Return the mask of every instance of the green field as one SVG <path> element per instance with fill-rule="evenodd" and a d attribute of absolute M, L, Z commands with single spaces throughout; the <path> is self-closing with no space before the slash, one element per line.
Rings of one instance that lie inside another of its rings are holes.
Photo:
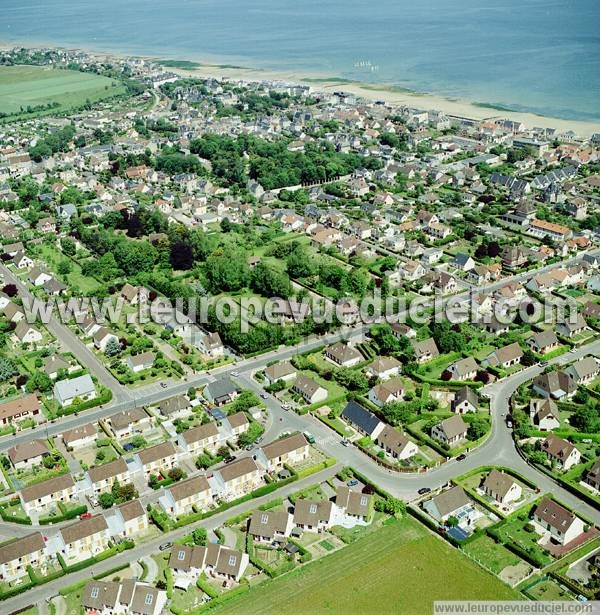
<path fill-rule="evenodd" d="M 410 517 L 386 526 L 361 540 L 298 570 L 263 584 L 214 608 L 211 612 L 219 615 L 230 614 L 333 614 L 366 613 L 414 615 L 430 615 L 434 600 L 478 599 L 485 600 L 519 600 L 519 594 L 482 569 Z"/>
<path fill-rule="evenodd" d="M 7 114 L 18 114 L 12 117 L 28 114 L 27 108 L 31 107 L 32 114 L 63 111 L 83 105 L 87 101 L 94 102 L 125 93 L 126 89 L 120 82 L 103 76 L 78 71 L 64 70 L 38 66 L 0 66 L 0 111 Z M 50 103 L 59 103 L 54 109 L 36 111 L 35 108 Z"/>

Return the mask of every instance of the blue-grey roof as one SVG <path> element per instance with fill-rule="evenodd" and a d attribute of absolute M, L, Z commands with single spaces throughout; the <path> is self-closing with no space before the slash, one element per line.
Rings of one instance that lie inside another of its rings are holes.
<path fill-rule="evenodd" d="M 361 430 L 368 434 L 372 433 L 380 422 L 380 420 L 372 413 L 356 402 L 354 401 L 349 401 L 342 413 L 342 417 L 358 427 Z"/>

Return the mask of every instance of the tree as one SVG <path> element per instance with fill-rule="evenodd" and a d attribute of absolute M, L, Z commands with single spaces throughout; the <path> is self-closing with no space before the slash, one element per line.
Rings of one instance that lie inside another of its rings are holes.
<path fill-rule="evenodd" d="M 485 435 L 488 427 L 488 423 L 483 419 L 476 417 L 470 421 L 467 433 L 467 438 L 472 441 L 477 440 Z"/>
<path fill-rule="evenodd" d="M 48 393 L 52 388 L 52 382 L 48 375 L 44 372 L 40 371 L 36 371 L 28 380 L 26 386 L 26 390 L 29 394 L 37 390 L 42 393 Z"/>
<path fill-rule="evenodd" d="M 597 433 L 600 429 L 600 418 L 598 410 L 599 406 L 593 406 L 588 403 L 577 408 L 572 414 L 570 420 L 570 424 L 581 432 L 588 433 Z"/>
<path fill-rule="evenodd" d="M 18 293 L 18 289 L 16 285 L 15 284 L 9 283 L 4 286 L 2 290 L 7 296 L 12 297 L 16 296 Z"/>
<path fill-rule="evenodd" d="M 267 297 L 277 297 L 286 298 L 290 296 L 292 290 L 289 278 L 286 274 L 275 271 L 261 261 L 251 272 L 251 286 L 257 293 Z"/>
<path fill-rule="evenodd" d="M 178 467 L 174 467 L 168 471 L 168 476 L 171 480 L 176 482 L 182 479 L 184 474 L 182 469 Z"/>
<path fill-rule="evenodd" d="M 364 393 L 369 389 L 369 382 L 367 376 L 361 372 L 355 370 L 342 368 L 337 370 L 334 375 L 335 380 L 342 386 L 353 392 Z"/>
<path fill-rule="evenodd" d="M 115 502 L 115 498 L 111 492 L 104 492 L 98 497 L 98 501 L 102 508 L 107 509 L 113 506 Z"/>
<path fill-rule="evenodd" d="M 4 382 L 8 380 L 17 375 L 19 372 L 14 362 L 9 359 L 4 357 L 0 357 L 0 382 Z"/>
<path fill-rule="evenodd" d="M 197 527 L 192 533 L 192 540 L 194 545 L 201 546 L 205 546 L 207 542 L 207 532 L 206 528 L 202 527 Z"/>
<path fill-rule="evenodd" d="M 262 434 L 264 432 L 264 428 L 260 424 L 256 422 L 252 422 L 249 426 L 248 430 L 240 435 L 238 439 L 238 446 L 243 447 L 249 446 L 255 442 Z"/>
<path fill-rule="evenodd" d="M 64 254 L 71 257 L 75 255 L 76 251 L 76 244 L 74 240 L 68 237 L 66 237 L 61 239 L 61 248 Z"/>
<path fill-rule="evenodd" d="M 312 276 L 315 272 L 314 259 L 311 259 L 302 247 L 298 246 L 295 250 L 288 255 L 286 261 L 286 265 L 288 273 L 292 278 L 303 278 Z"/>
<path fill-rule="evenodd" d="M 458 519 L 454 516 L 449 516 L 446 522 L 446 526 L 449 527 L 454 527 L 458 526 Z"/>
<path fill-rule="evenodd" d="M 537 359 L 535 355 L 532 350 L 528 348 L 524 351 L 521 359 L 521 363 L 524 367 L 528 367 L 533 365 L 537 363 Z"/>
<path fill-rule="evenodd" d="M 201 469 L 207 469 L 215 463 L 215 459 L 208 454 L 204 453 L 198 456 L 196 460 L 196 466 Z"/>
<path fill-rule="evenodd" d="M 379 511 L 389 515 L 398 516 L 404 513 L 406 509 L 405 503 L 398 499 L 388 495 L 385 499 L 377 499 L 375 503 L 375 509 Z"/>
<path fill-rule="evenodd" d="M 58 264 L 57 269 L 58 274 L 62 275 L 66 275 L 70 273 L 72 269 L 71 263 L 69 261 L 65 260 L 61 260 Z"/>
<path fill-rule="evenodd" d="M 121 345 L 119 341 L 115 338 L 111 338 L 107 343 L 104 351 L 106 356 L 109 357 L 117 356 L 121 351 Z"/>

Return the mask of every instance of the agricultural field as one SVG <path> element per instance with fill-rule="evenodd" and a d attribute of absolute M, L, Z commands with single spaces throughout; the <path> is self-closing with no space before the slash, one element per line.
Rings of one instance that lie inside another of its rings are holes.
<path fill-rule="evenodd" d="M 37 66 L 0 66 L 0 111 L 13 117 L 30 114 L 41 114 L 51 111 L 64 111 L 81 106 L 88 101 L 92 103 L 125 93 L 126 89 L 120 82 L 95 74 Z"/>
<path fill-rule="evenodd" d="M 433 601 L 458 599 L 507 600 L 518 600 L 520 595 L 483 570 L 411 518 L 406 518 L 391 524 L 350 545 L 298 570 L 232 599 L 211 610 L 217 615 L 244 613 L 248 615 L 262 613 L 346 613 L 375 612 L 383 614 L 400 612 L 404 615 L 420 615 L 431 612 Z"/>

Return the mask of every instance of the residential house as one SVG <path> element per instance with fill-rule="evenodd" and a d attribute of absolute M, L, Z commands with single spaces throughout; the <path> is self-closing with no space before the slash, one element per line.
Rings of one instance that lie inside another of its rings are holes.
<path fill-rule="evenodd" d="M 479 406 L 479 401 L 477 393 L 471 388 L 467 386 L 465 386 L 455 393 L 454 398 L 451 403 L 451 407 L 452 411 L 458 414 L 464 414 L 477 411 Z"/>
<path fill-rule="evenodd" d="M 271 385 L 280 380 L 286 383 L 289 383 L 297 377 L 297 369 L 288 361 L 284 361 L 275 363 L 265 368 L 264 373 L 269 384 Z"/>
<path fill-rule="evenodd" d="M 330 526 L 334 517 L 334 503 L 328 500 L 317 501 L 301 498 L 296 501 L 294 510 L 293 521 L 296 526 L 306 531 L 317 532 L 322 531 Z"/>
<path fill-rule="evenodd" d="M 18 444 L 7 450 L 7 455 L 11 463 L 15 469 L 20 470 L 29 469 L 36 465 L 42 465 L 44 457 L 50 455 L 49 449 L 45 441 L 41 439 L 34 439 L 24 444 Z"/>
<path fill-rule="evenodd" d="M 528 343 L 532 350 L 540 354 L 547 354 L 559 347 L 559 342 L 554 331 L 550 330 L 546 330 L 535 334 L 529 338 Z"/>
<path fill-rule="evenodd" d="M 115 460 L 102 465 L 89 468 L 87 473 L 95 493 L 98 493 L 110 491 L 115 483 L 123 484 L 130 481 L 130 474 L 128 466 L 125 460 L 121 456 Z"/>
<path fill-rule="evenodd" d="M 355 401 L 351 400 L 347 404 L 341 414 L 341 418 L 348 422 L 355 429 L 360 433 L 366 435 L 375 440 L 385 425 L 382 421 L 371 412 L 366 409 Z"/>
<path fill-rule="evenodd" d="M 484 366 L 499 367 L 505 369 L 520 363 L 523 356 L 523 352 L 518 342 L 515 342 L 506 346 L 496 349 L 489 354 L 484 361 Z"/>
<path fill-rule="evenodd" d="M 370 377 L 385 380 L 399 375 L 401 367 L 400 361 L 393 357 L 377 357 L 366 369 L 366 374 Z"/>
<path fill-rule="evenodd" d="M 113 333 L 101 325 L 92 335 L 94 346 L 102 352 L 106 352 L 106 348 L 109 343 L 114 341 L 119 342 L 118 337 Z"/>
<path fill-rule="evenodd" d="M 120 538 L 137 538 L 140 533 L 146 532 L 149 528 L 148 516 L 140 500 L 136 499 L 117 506 L 113 509 L 114 514 L 106 519 L 113 537 Z"/>
<path fill-rule="evenodd" d="M 337 365 L 343 367 L 351 367 L 363 361 L 364 359 L 360 352 L 355 348 L 349 345 L 339 342 L 325 349 L 324 354 L 324 358 Z"/>
<path fill-rule="evenodd" d="M 125 579 L 119 583 L 112 581 L 101 581 L 93 579 L 86 584 L 81 593 L 81 607 L 86 615 L 160 615 L 164 610 L 167 601 L 166 592 L 130 579 Z"/>
<path fill-rule="evenodd" d="M 328 393 L 327 389 L 322 386 L 312 378 L 299 374 L 291 389 L 295 393 L 302 397 L 306 404 L 312 404 L 319 403 L 327 399 Z"/>
<path fill-rule="evenodd" d="M 522 495 L 522 487 L 509 475 L 502 471 L 494 469 L 485 477 L 482 487 L 486 495 L 494 499 L 501 504 L 506 504 L 520 499 Z"/>
<path fill-rule="evenodd" d="M 221 580 L 239 582 L 244 574 L 249 563 L 249 555 L 213 542 L 208 545 L 188 547 L 184 545 L 177 545 L 172 548 L 169 567 L 173 569 L 175 576 L 191 574 L 197 577 L 203 572 Z"/>
<path fill-rule="evenodd" d="M 15 539 L 5 543 L 0 546 L 0 578 L 3 582 L 10 583 L 20 578 L 28 575 L 28 568 L 39 569 L 43 569 L 48 559 L 44 538 L 40 532 L 35 532 L 26 536 Z"/>
<path fill-rule="evenodd" d="M 542 531 L 548 532 L 551 539 L 555 542 L 562 545 L 568 544 L 574 540 L 584 532 L 585 526 L 584 522 L 577 516 L 549 498 L 544 497 L 533 512 L 533 521 L 541 527 Z"/>
<path fill-rule="evenodd" d="M 353 490 L 345 486 L 339 486 L 336 492 L 335 501 L 335 505 L 345 516 L 363 523 L 369 522 L 372 515 L 373 505 L 372 496 L 358 491 Z"/>
<path fill-rule="evenodd" d="M 34 394 L 31 394 L 6 402 L 0 404 L 0 423 L 3 425 L 17 424 L 25 420 L 32 418 L 36 421 L 41 417 L 40 410 L 40 403 L 38 397 Z"/>
<path fill-rule="evenodd" d="M 187 415 L 191 410 L 192 406 L 190 401 L 185 395 L 179 395 L 160 402 L 158 408 L 161 415 L 166 418 L 172 420 Z"/>
<path fill-rule="evenodd" d="M 181 481 L 169 488 L 160 499 L 161 504 L 165 511 L 171 515 L 178 517 L 197 511 L 205 511 L 209 509 L 213 502 L 211 489 L 208 481 L 205 476 L 197 476 L 195 477 Z"/>
<path fill-rule="evenodd" d="M 587 356 L 580 359 L 565 369 L 565 370 L 578 385 L 586 385 L 592 382 L 600 373 L 600 363 L 594 356 Z"/>
<path fill-rule="evenodd" d="M 545 398 L 562 399 L 566 399 L 574 395 L 577 389 L 577 385 L 567 372 L 560 370 L 541 374 L 534 379 L 532 385 L 535 392 Z"/>
<path fill-rule="evenodd" d="M 93 445 L 97 437 L 97 430 L 95 425 L 91 423 L 87 424 L 62 433 L 62 439 L 64 444 L 67 449 L 76 449 L 86 447 Z"/>
<path fill-rule="evenodd" d="M 256 510 L 250 518 L 248 526 L 248 534 L 252 536 L 255 541 L 267 544 L 282 542 L 290 536 L 293 526 L 293 518 L 291 514 L 286 511 L 266 511 Z"/>
<path fill-rule="evenodd" d="M 203 392 L 204 397 L 209 401 L 213 403 L 217 406 L 221 406 L 231 402 L 237 397 L 240 392 L 239 388 L 230 378 L 224 377 L 208 384 L 207 384 Z"/>
<path fill-rule="evenodd" d="M 400 378 L 396 377 L 378 384 L 377 384 L 369 390 L 368 397 L 369 401 L 380 407 L 390 403 L 401 401 L 404 395 L 404 386 Z"/>
<path fill-rule="evenodd" d="M 147 369 L 149 369 L 153 366 L 156 356 L 154 352 L 150 351 L 148 351 L 135 355 L 131 355 L 126 358 L 125 362 L 127 365 L 134 373 L 138 373 Z"/>
<path fill-rule="evenodd" d="M 545 452 L 551 462 L 560 470 L 567 470 L 581 461 L 581 454 L 575 446 L 566 440 L 554 434 L 549 434 L 541 444 L 541 450 Z"/>
<path fill-rule="evenodd" d="M 192 455 L 197 455 L 205 451 L 212 455 L 216 453 L 221 443 L 220 434 L 216 423 L 211 421 L 199 426 L 184 431 L 178 435 L 178 444 L 183 450 Z"/>
<path fill-rule="evenodd" d="M 562 336 L 571 339 L 587 329 L 587 324 L 584 318 L 579 312 L 573 317 L 568 317 L 557 322 L 555 328 L 557 333 Z"/>
<path fill-rule="evenodd" d="M 22 488 L 19 494 L 23 508 L 28 515 L 32 513 L 39 513 L 59 502 L 68 503 L 74 499 L 75 495 L 75 485 L 71 474 L 65 474 L 31 485 L 32 486 Z"/>
<path fill-rule="evenodd" d="M 548 398 L 544 399 L 530 399 L 529 414 L 534 426 L 543 431 L 549 431 L 560 427 L 560 417 L 558 408 L 555 402 Z"/>
<path fill-rule="evenodd" d="M 120 439 L 127 438 L 135 434 L 140 434 L 150 427 L 151 423 L 151 417 L 145 412 L 143 408 L 136 408 L 131 410 L 125 411 L 115 414 L 108 418 L 107 422 L 116 438 Z"/>
<path fill-rule="evenodd" d="M 449 446 L 453 446 L 465 440 L 467 436 L 468 426 L 463 420 L 461 415 L 456 415 L 443 420 L 439 423 L 433 426 L 431 432 L 431 436 L 435 439 Z"/>
<path fill-rule="evenodd" d="M 389 425 L 386 424 L 374 439 L 375 444 L 381 448 L 389 455 L 395 459 L 402 460 L 406 460 L 415 456 L 419 451 L 417 445 L 410 440 L 403 434 Z"/>
<path fill-rule="evenodd" d="M 146 479 L 151 475 L 166 474 L 170 470 L 175 467 L 178 460 L 178 454 L 174 445 L 170 440 L 139 451 L 136 456 L 143 469 Z"/>
<path fill-rule="evenodd" d="M 255 455 L 255 461 L 269 473 L 276 472 L 284 468 L 285 464 L 292 466 L 308 459 L 310 455 L 310 447 L 304 435 L 300 433 L 296 433 L 279 439 L 260 448 Z"/>
<path fill-rule="evenodd" d="M 585 473 L 584 482 L 593 488 L 597 491 L 600 491 L 600 460 L 597 460 L 589 470 Z"/>
<path fill-rule="evenodd" d="M 415 360 L 419 363 L 424 363 L 439 357 L 439 351 L 433 338 L 429 338 L 422 341 L 411 341 L 415 355 Z"/>
<path fill-rule="evenodd" d="M 468 519 L 473 506 L 470 499 L 461 487 L 456 486 L 444 491 L 423 503 L 423 507 L 434 519 L 440 523 L 445 523 L 451 516 L 459 520 Z"/>
<path fill-rule="evenodd" d="M 57 354 L 53 354 L 43 359 L 43 365 L 42 369 L 52 380 L 56 379 L 61 371 L 65 373 L 69 371 L 70 367 L 69 363 Z"/>
<path fill-rule="evenodd" d="M 244 457 L 230 463 L 214 471 L 212 481 L 210 481 L 216 495 L 223 500 L 232 500 L 251 492 L 262 484 L 262 479 L 260 471 L 257 465 L 253 459 L 249 457 Z"/>
<path fill-rule="evenodd" d="M 110 534 L 106 520 L 102 515 L 96 515 L 88 518 L 80 520 L 60 530 L 60 536 L 62 540 L 62 554 L 70 560 L 84 560 L 100 553 L 108 548 L 110 540 Z"/>
<path fill-rule="evenodd" d="M 88 373 L 73 379 L 57 381 L 54 385 L 53 393 L 56 400 L 62 407 L 66 407 L 72 405 L 75 400 L 86 401 L 91 400 L 96 398 L 96 389 L 91 377 Z"/>
<path fill-rule="evenodd" d="M 38 343 L 42 341 L 43 337 L 42 333 L 35 326 L 30 324 L 25 320 L 20 320 L 17 324 L 14 331 L 15 338 L 22 344 Z"/>
<path fill-rule="evenodd" d="M 476 376 L 478 367 L 474 358 L 470 356 L 458 361 L 452 364 L 447 368 L 453 380 L 466 381 L 473 381 Z"/>

